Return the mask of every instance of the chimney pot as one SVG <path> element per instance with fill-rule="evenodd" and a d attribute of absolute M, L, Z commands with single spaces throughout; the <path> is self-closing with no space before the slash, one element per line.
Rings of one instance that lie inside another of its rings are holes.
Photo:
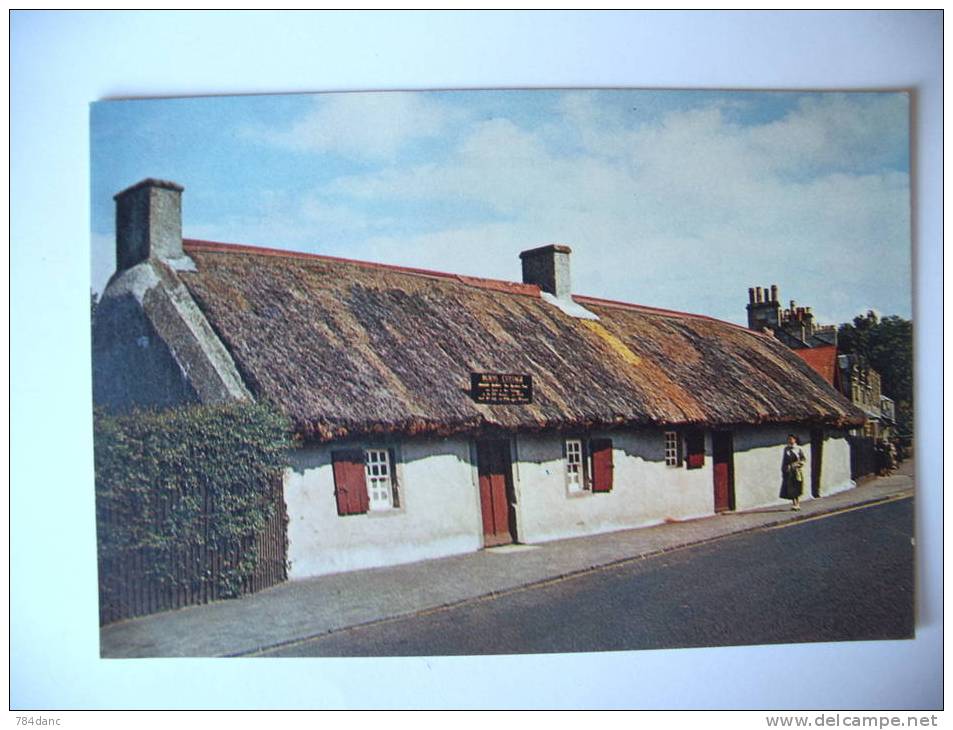
<path fill-rule="evenodd" d="M 535 284 L 542 290 L 551 294 L 560 299 L 569 299 L 571 295 L 570 266 L 570 258 L 571 250 L 569 246 L 558 244 L 552 244 L 520 252 L 523 282 L 527 284 Z"/>
<path fill-rule="evenodd" d="M 755 292 L 753 287 L 752 287 L 748 289 L 749 297 L 749 304 L 751 304 L 755 303 Z"/>
<path fill-rule="evenodd" d="M 116 252 L 117 270 L 124 270 L 151 258 L 174 259 L 183 258 L 181 214 L 181 195 L 184 188 L 176 183 L 152 178 L 147 178 L 115 195 L 116 207 Z"/>
<path fill-rule="evenodd" d="M 779 290 L 777 285 L 771 285 L 771 303 L 775 303 L 779 301 Z"/>

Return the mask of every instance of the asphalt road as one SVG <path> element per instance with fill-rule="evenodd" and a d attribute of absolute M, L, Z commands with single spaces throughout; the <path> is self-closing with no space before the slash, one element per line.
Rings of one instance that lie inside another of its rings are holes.
<path fill-rule="evenodd" d="M 341 631 L 263 652 L 263 656 L 377 656 L 501 654 L 621 650 L 705 646 L 910 638 L 914 629 L 913 530 L 913 502 L 908 498 L 742 535 L 500 595 L 410 617 Z"/>

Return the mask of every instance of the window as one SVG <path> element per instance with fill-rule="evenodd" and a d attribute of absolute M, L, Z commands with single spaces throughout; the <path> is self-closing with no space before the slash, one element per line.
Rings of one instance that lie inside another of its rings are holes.
<path fill-rule="evenodd" d="M 565 442 L 565 448 L 566 474 L 568 487 L 570 492 L 580 492 L 588 489 L 585 466 L 583 443 L 581 439 L 567 439 Z"/>
<path fill-rule="evenodd" d="M 681 460 L 681 453 L 679 435 L 677 431 L 667 431 L 664 433 L 665 443 L 665 462 L 667 466 L 675 467 L 680 466 Z"/>
<path fill-rule="evenodd" d="M 334 451 L 331 454 L 338 514 L 344 516 L 397 509 L 400 505 L 393 450 L 385 448 L 371 448 Z"/>
<path fill-rule="evenodd" d="M 393 471 L 389 451 L 385 449 L 366 449 L 364 452 L 365 472 L 367 487 L 369 495 L 369 507 L 371 511 L 389 510 L 397 506 L 396 493 L 392 477 Z"/>
<path fill-rule="evenodd" d="M 587 492 L 611 492 L 613 481 L 613 458 L 612 441 L 608 439 L 596 439 L 588 440 L 576 438 L 571 438 L 564 441 L 567 485 L 569 492 L 576 494 Z"/>

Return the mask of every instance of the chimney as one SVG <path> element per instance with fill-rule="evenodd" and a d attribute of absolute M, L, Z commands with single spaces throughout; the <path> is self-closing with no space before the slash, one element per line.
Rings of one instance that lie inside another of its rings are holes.
<path fill-rule="evenodd" d="M 549 293 L 560 299 L 569 299 L 571 294 L 570 273 L 570 258 L 571 250 L 568 246 L 557 244 L 552 244 L 521 252 L 520 257 L 522 261 L 522 277 L 524 283 L 537 285 L 544 291 Z"/>
<path fill-rule="evenodd" d="M 124 270 L 151 258 L 176 259 L 183 257 L 181 215 L 181 195 L 183 187 L 173 182 L 148 178 L 116 194 L 116 252 L 117 270 Z"/>
<path fill-rule="evenodd" d="M 781 325 L 782 315 L 779 303 L 776 298 L 777 290 L 776 284 L 769 287 L 748 287 L 749 302 L 747 306 L 748 324 L 749 329 L 762 332 L 764 328 L 776 329 Z"/>

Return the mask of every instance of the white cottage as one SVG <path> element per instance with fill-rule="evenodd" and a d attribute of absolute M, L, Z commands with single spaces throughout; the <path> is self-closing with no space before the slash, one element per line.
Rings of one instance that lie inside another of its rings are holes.
<path fill-rule="evenodd" d="M 791 351 L 772 337 L 708 317 L 574 295 L 570 287 L 570 248 L 556 244 L 522 252 L 523 282 L 516 283 L 238 245 L 181 239 L 181 186 L 149 178 L 117 195 L 117 270 L 103 294 L 94 326 L 94 396 L 99 405 L 117 408 L 267 398 L 289 415 L 301 440 L 284 479 L 290 578 L 297 578 L 444 556 L 511 542 L 531 543 L 630 528 L 779 503 L 781 452 L 788 433 L 798 434 L 810 462 L 804 498 L 819 497 L 852 487 L 846 429 L 862 422 L 864 416 Z"/>

